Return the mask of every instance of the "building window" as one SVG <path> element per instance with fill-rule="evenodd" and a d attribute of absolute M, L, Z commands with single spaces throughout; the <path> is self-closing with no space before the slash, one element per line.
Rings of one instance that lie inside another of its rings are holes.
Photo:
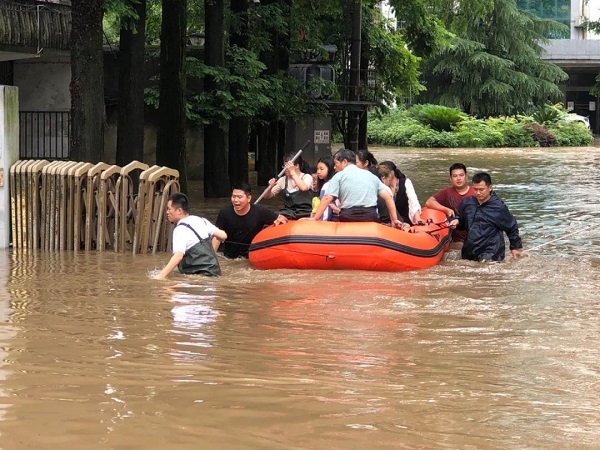
<path fill-rule="evenodd" d="M 571 5 L 571 0 L 517 0 L 517 5 L 519 9 L 529 12 L 543 19 L 549 19 L 564 24 L 567 28 L 563 31 L 558 31 L 550 32 L 546 37 L 553 39 L 570 39 Z"/>

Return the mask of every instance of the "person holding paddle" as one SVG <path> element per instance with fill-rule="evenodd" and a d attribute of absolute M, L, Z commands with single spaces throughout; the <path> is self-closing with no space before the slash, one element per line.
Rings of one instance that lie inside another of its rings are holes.
<path fill-rule="evenodd" d="M 301 168 L 305 165 L 301 156 L 296 156 L 296 160 L 294 160 L 295 155 L 291 154 L 286 154 L 283 159 L 285 171 L 283 176 L 278 179 L 273 178 L 269 182 L 270 189 L 264 193 L 264 198 L 271 198 L 282 192 L 284 199 L 284 208 L 278 211 L 282 215 L 289 219 L 298 219 L 310 216 L 312 209 L 312 200 L 315 194 L 312 190 L 313 179 L 311 174 L 303 172 Z"/>

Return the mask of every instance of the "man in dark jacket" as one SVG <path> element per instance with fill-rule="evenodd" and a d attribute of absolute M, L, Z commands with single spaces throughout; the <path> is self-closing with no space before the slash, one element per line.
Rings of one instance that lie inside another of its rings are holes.
<path fill-rule="evenodd" d="M 475 196 L 463 199 L 458 211 L 458 217 L 450 222 L 450 226 L 467 230 L 467 236 L 462 251 L 462 258 L 477 261 L 502 261 L 505 257 L 505 245 L 503 233 L 507 234 L 510 244 L 510 254 L 515 257 L 519 256 L 522 245 L 517 222 L 504 203 L 493 191 L 491 176 L 487 173 L 481 172 L 473 175 L 472 184 Z"/>

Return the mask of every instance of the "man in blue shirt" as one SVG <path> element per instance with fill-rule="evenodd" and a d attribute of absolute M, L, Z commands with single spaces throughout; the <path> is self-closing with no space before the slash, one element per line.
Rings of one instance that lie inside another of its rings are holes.
<path fill-rule="evenodd" d="M 392 226 L 402 228 L 404 224 L 398 219 L 395 204 L 392 196 L 384 184 L 370 171 L 361 169 L 355 166 L 356 156 L 351 150 L 341 149 L 334 154 L 334 168 L 337 172 L 331 180 L 326 193 L 323 197 L 317 210 L 311 220 L 319 220 L 326 209 L 334 199 L 339 198 L 340 202 L 340 222 L 379 222 L 379 216 L 376 208 L 378 195 L 384 200 L 388 208 Z"/>

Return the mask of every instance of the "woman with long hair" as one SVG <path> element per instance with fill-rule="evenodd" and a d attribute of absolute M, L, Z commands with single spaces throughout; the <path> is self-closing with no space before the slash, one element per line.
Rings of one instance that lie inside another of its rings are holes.
<path fill-rule="evenodd" d="M 310 216 L 312 209 L 312 201 L 314 194 L 311 188 L 313 180 L 311 174 L 303 172 L 303 168 L 307 166 L 300 155 L 295 161 L 292 161 L 294 154 L 286 154 L 283 159 L 285 170 L 284 175 L 278 179 L 273 178 L 269 182 L 270 190 L 265 194 L 265 198 L 270 198 L 282 192 L 284 199 L 284 208 L 277 212 L 289 219 L 298 219 Z M 311 170 L 305 169 L 309 172 Z"/>
<path fill-rule="evenodd" d="M 384 161 L 379 164 L 378 168 L 378 172 L 382 182 L 391 189 L 397 211 L 398 217 L 401 221 L 408 223 L 412 225 L 421 221 L 421 207 L 412 183 L 403 173 L 399 171 L 394 163 L 390 161 Z M 378 210 L 383 223 L 389 222 L 389 216 L 384 202 L 378 202 Z"/>
<path fill-rule="evenodd" d="M 324 157 L 319 159 L 316 167 L 317 183 L 317 188 L 318 196 L 313 199 L 313 210 L 311 216 L 315 213 L 318 208 L 320 201 L 327 192 L 327 188 L 331 179 L 335 173 L 333 159 L 330 157 Z M 330 204 L 323 214 L 321 218 L 322 221 L 339 221 L 339 205 L 336 200 Z"/>
<path fill-rule="evenodd" d="M 361 149 L 356 152 L 356 165 L 357 167 L 371 171 L 374 175 L 378 176 L 377 167 L 377 160 L 372 153 L 365 149 Z"/>

